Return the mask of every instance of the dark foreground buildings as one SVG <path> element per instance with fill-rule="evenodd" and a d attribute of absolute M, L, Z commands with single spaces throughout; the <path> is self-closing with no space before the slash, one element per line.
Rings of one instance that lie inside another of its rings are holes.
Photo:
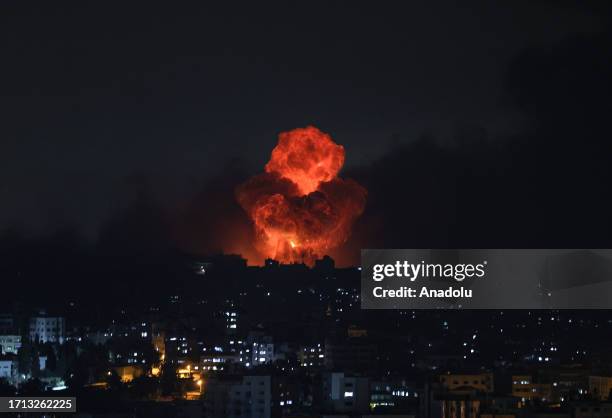
<path fill-rule="evenodd" d="M 205 260 L 181 259 L 175 276 L 153 282 L 138 296 L 113 283 L 110 290 L 114 297 L 100 295 L 85 306 L 77 300 L 54 301 L 53 310 L 43 311 L 27 301 L 7 307 L 0 319 L 0 389 L 3 395 L 77 395 L 79 417 L 336 417 L 507 418 L 523 417 L 596 418 L 612 417 L 612 404 L 608 403 L 612 385 L 611 314 L 600 311 L 365 311 L 360 308 L 358 268 L 337 269 L 328 258 L 311 269 L 303 265 L 281 265 L 269 260 L 264 267 L 250 267 L 238 256 L 221 256 Z"/>

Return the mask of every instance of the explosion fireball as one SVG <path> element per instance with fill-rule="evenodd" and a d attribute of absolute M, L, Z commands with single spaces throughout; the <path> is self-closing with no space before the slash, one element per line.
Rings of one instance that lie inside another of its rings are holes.
<path fill-rule="evenodd" d="M 353 222 L 362 214 L 366 200 L 366 190 L 353 180 L 339 178 L 338 174 L 344 163 L 344 148 L 334 142 L 329 135 L 312 126 L 280 133 L 277 146 L 273 149 L 270 160 L 265 167 L 265 172 L 253 177 L 236 189 L 237 200 L 254 224 L 256 249 L 265 256 L 284 263 L 301 262 L 311 265 L 328 251 L 341 245 L 348 239 Z"/>

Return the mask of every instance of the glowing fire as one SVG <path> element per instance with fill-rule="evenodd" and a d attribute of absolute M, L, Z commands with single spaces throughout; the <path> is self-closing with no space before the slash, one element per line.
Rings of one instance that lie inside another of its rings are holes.
<path fill-rule="evenodd" d="M 330 136 L 313 127 L 309 127 L 285 132 L 280 134 L 278 144 L 272 151 L 271 158 L 264 169 L 269 173 L 276 173 L 296 184 L 301 194 L 306 195 L 316 190 L 321 182 L 326 182 L 335 178 L 344 163 L 344 147 L 333 142 Z"/>
<path fill-rule="evenodd" d="M 257 250 L 265 256 L 283 262 L 303 262 L 311 264 L 331 249 L 343 244 L 349 236 L 352 225 L 364 210 L 366 195 L 366 190 L 354 181 L 336 176 L 344 163 L 344 147 L 333 142 L 330 136 L 310 126 L 279 134 L 278 144 L 274 149 L 263 174 L 257 175 L 238 187 L 236 193 L 238 201 L 254 223 Z"/>

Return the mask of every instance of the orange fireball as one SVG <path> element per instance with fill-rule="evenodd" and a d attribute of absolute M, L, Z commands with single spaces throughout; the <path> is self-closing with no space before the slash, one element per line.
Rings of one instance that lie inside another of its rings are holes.
<path fill-rule="evenodd" d="M 333 142 L 331 137 L 313 126 L 280 133 L 278 144 L 273 151 L 264 173 L 250 179 L 236 190 L 237 200 L 253 221 L 255 232 L 255 248 L 265 256 L 285 263 L 303 262 L 311 265 L 331 249 L 340 246 L 348 239 L 353 222 L 362 214 L 365 204 L 366 190 L 354 181 L 341 179 L 337 175 L 344 162 L 344 147 Z"/>
<path fill-rule="evenodd" d="M 276 173 L 296 184 L 303 196 L 316 190 L 321 182 L 327 182 L 336 177 L 344 162 L 344 148 L 332 141 L 331 137 L 312 126 L 301 128 L 279 134 L 278 144 L 272 151 L 271 158 L 264 170 L 269 173 Z"/>

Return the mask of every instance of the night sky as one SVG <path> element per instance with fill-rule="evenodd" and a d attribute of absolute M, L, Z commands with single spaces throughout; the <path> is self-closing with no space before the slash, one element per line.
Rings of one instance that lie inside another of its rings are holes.
<path fill-rule="evenodd" d="M 199 217 L 240 216 L 228 199 L 241 175 L 260 172 L 281 131 L 314 124 L 347 148 L 346 174 L 356 178 L 372 190 L 363 223 L 357 226 L 355 249 L 367 241 L 379 246 L 475 244 L 457 239 L 476 230 L 476 244 L 505 244 L 499 237 L 505 233 L 509 243 L 520 243 L 517 217 L 528 217 L 527 206 L 536 211 L 528 229 L 534 236 L 559 231 L 556 222 L 573 216 L 593 223 L 568 232 L 578 245 L 599 234 L 579 235 L 606 218 L 610 204 L 602 194 L 611 176 L 604 156 L 611 131 L 603 122 L 609 113 L 609 8 L 574 5 L 570 2 L 491 2 L 415 1 L 389 6 L 351 2 L 240 4 L 188 7 L 167 3 L 163 6 L 98 3 L 94 4 L 6 1 L 0 7 L 0 136 L 2 145 L 0 227 L 37 234 L 72 225 L 89 238 L 96 238 L 100 229 L 110 229 L 118 213 L 126 214 L 144 192 L 177 224 Z M 392 181 L 420 194 L 393 201 L 399 191 L 383 186 Z M 471 228 L 482 220 L 498 220 L 506 226 L 494 235 L 488 227 Z M 591 185 L 586 188 L 566 189 L 574 181 Z M 402 219 L 412 221 L 394 229 L 388 225 Z M 208 227 L 202 226 L 202 235 L 216 233 Z"/>

